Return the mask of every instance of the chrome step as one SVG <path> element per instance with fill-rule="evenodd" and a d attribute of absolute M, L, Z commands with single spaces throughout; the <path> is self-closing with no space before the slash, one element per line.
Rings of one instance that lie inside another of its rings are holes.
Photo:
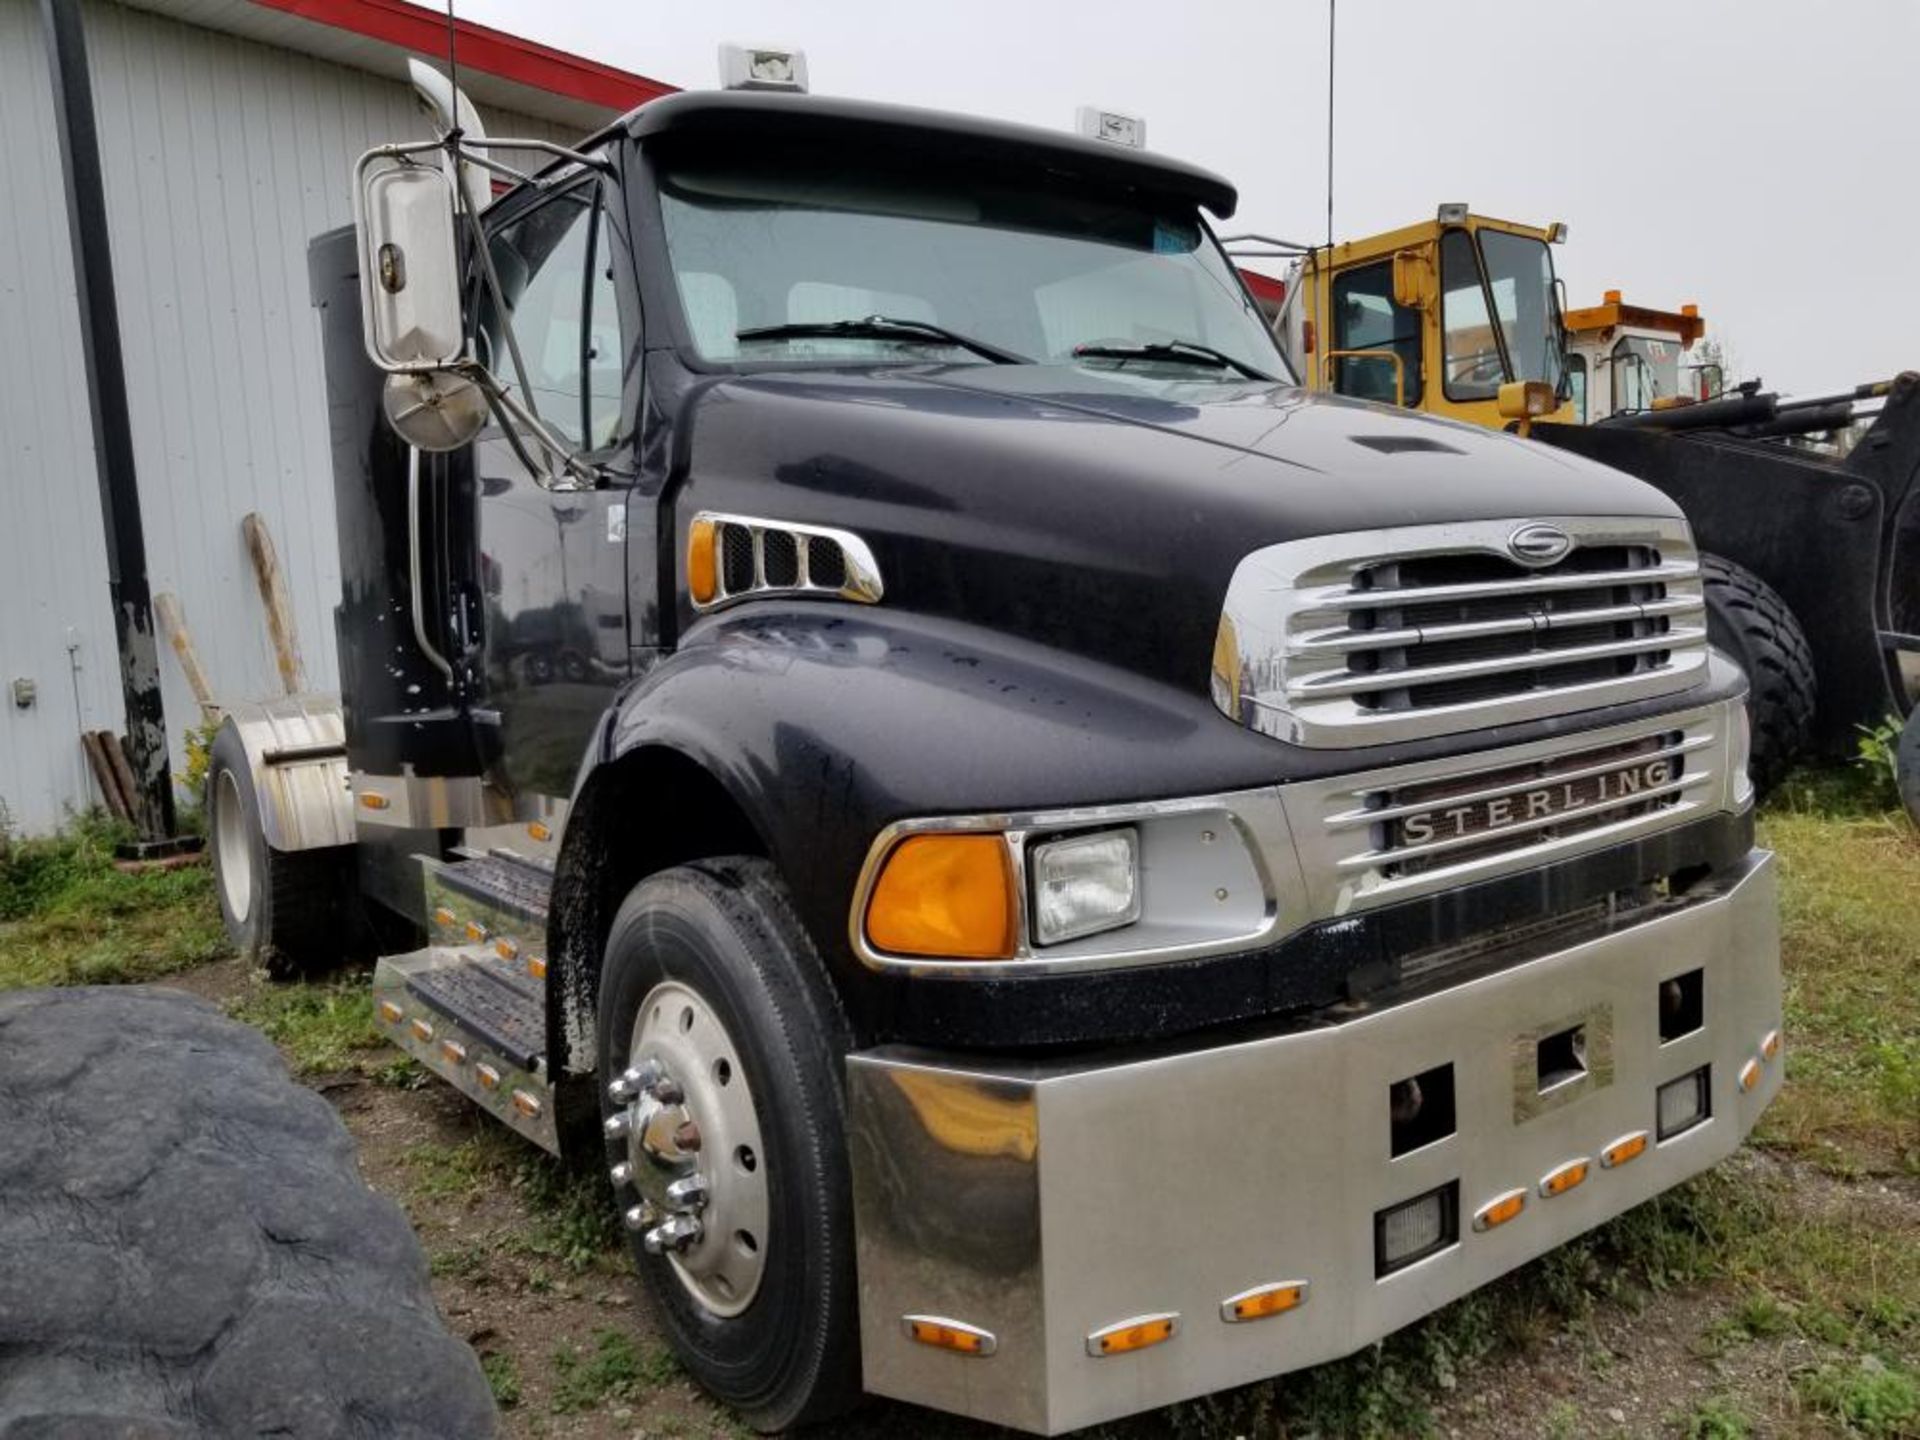
<path fill-rule="evenodd" d="M 548 1151 L 560 1154 L 557 1120 L 545 1062 L 545 1019 L 543 989 L 503 964 L 489 947 L 431 945 L 421 950 L 380 959 L 373 979 L 376 1026 L 395 1044 L 456 1087 L 491 1114 Z"/>
<path fill-rule="evenodd" d="M 540 995 L 546 972 L 546 931 L 551 872 L 516 856 L 494 852 L 451 861 L 421 857 L 430 939 L 442 947 L 483 952 L 503 974 L 527 994 Z"/>

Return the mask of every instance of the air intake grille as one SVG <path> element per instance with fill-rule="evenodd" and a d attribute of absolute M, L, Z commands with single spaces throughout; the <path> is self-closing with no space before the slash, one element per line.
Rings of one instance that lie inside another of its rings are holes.
<path fill-rule="evenodd" d="M 712 525 L 717 555 L 717 594 L 699 607 L 705 609 L 769 595 L 804 595 L 876 603 L 883 593 L 879 573 L 870 550 L 858 536 L 843 530 L 741 516 L 702 514 L 695 519 Z"/>
<path fill-rule="evenodd" d="M 1566 521 L 1568 553 L 1550 566 L 1525 565 L 1508 554 L 1505 542 L 1520 521 L 1473 526 L 1433 527 L 1283 544 L 1248 559 L 1228 599 L 1239 670 L 1228 696 L 1216 657 L 1216 698 L 1243 722 L 1304 744 L 1358 745 L 1567 712 L 1682 688 L 1693 680 L 1706 655 L 1705 615 L 1696 556 L 1680 522 Z M 1241 583 L 1250 565 L 1263 588 Z"/>

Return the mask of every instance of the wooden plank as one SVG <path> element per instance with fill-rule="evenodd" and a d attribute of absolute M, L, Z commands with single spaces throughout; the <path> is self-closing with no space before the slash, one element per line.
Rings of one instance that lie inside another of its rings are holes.
<path fill-rule="evenodd" d="M 109 758 L 107 745 L 102 743 L 105 732 L 83 732 L 80 738 L 84 753 L 110 813 L 122 821 L 131 821 L 132 815 L 125 795 L 121 790 L 117 774 Z"/>
<path fill-rule="evenodd" d="M 145 792 L 136 780 L 123 738 L 107 731 L 96 732 L 126 801 L 129 819 L 146 835 L 147 827 L 143 814 L 144 810 L 143 799 Z"/>
<path fill-rule="evenodd" d="M 160 592 L 155 597 L 155 608 L 161 627 L 178 660 L 206 723 L 218 723 L 223 713 L 216 701 L 185 620 L 183 608 L 177 596 L 170 592 Z"/>
<path fill-rule="evenodd" d="M 267 615 L 269 632 L 284 689 L 287 694 L 299 694 L 305 689 L 304 669 L 300 658 L 294 613 L 271 535 L 258 512 L 250 512 L 242 519 L 242 529 Z"/>

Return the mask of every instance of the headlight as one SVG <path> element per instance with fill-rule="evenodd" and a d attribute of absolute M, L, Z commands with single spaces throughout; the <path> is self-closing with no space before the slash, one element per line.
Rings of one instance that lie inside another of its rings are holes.
<path fill-rule="evenodd" d="M 1028 851 L 1033 896 L 1033 926 L 1035 943 L 1044 946 L 1125 926 L 1139 919 L 1141 902 L 1137 833 L 1129 828 L 1073 836 L 1036 845 Z"/>

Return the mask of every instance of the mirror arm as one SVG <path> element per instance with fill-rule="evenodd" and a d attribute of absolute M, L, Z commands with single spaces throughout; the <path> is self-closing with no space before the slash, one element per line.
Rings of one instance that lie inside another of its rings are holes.
<path fill-rule="evenodd" d="M 501 329 L 520 389 L 527 396 L 526 407 L 537 425 L 539 421 L 537 405 L 532 396 L 532 389 L 504 294 L 479 217 L 468 209 L 467 215 L 482 273 L 482 284 L 491 291 L 497 312 L 501 320 Z M 475 306 L 476 324 L 479 307 Z M 488 374 L 482 366 L 479 373 Z"/>
<path fill-rule="evenodd" d="M 597 478 L 594 468 L 580 460 L 548 426 L 498 383 L 484 367 L 474 365 L 467 373 L 483 390 L 508 442 L 523 465 L 534 474 L 547 476 L 539 482 L 549 490 L 568 491 L 594 488 Z M 527 428 L 550 463 L 545 465 L 536 462 L 519 435 L 515 424 Z"/>

